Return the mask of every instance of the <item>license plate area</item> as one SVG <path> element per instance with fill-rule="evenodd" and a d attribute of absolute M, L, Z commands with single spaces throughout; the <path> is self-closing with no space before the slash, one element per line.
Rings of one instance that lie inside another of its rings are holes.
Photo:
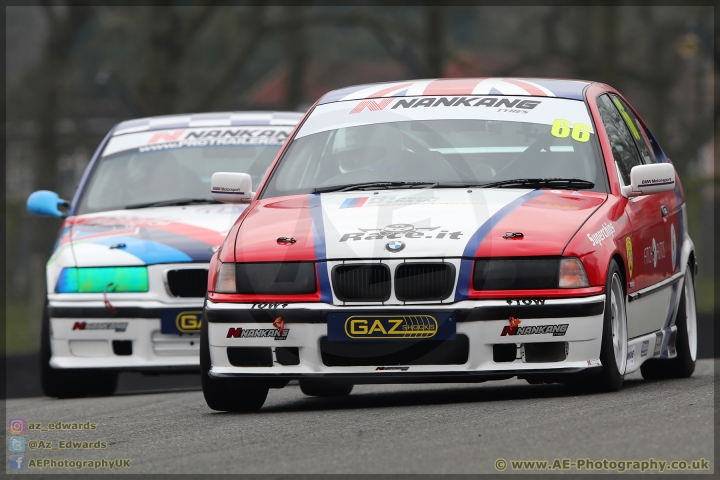
<path fill-rule="evenodd" d="M 200 333 L 202 314 L 202 310 L 191 310 L 170 309 L 162 311 L 160 316 L 161 322 L 161 334 L 177 334 Z"/>
<path fill-rule="evenodd" d="M 427 313 L 417 312 L 393 314 L 385 313 L 349 312 L 345 313 L 330 313 L 327 317 L 327 325 L 328 341 L 385 341 L 389 340 L 402 341 L 413 341 L 422 340 L 435 341 L 454 340 L 456 336 L 456 321 L 454 313 L 446 312 L 435 312 Z"/>

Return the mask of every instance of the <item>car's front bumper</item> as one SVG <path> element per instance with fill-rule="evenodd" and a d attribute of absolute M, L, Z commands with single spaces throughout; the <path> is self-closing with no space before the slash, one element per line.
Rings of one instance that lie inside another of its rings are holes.
<path fill-rule="evenodd" d="M 51 351 L 50 366 L 57 369 L 93 368 L 138 371 L 196 371 L 199 367 L 199 323 L 202 317 L 203 298 L 176 298 L 169 295 L 162 283 L 161 272 L 168 266 L 150 266 L 150 291 L 143 293 L 115 293 L 107 295 L 111 307 L 106 305 L 102 294 L 65 294 L 49 293 L 48 306 Z M 186 326 L 190 326 L 186 333 L 162 333 L 161 317 L 186 313 L 190 316 L 183 317 Z"/>
<path fill-rule="evenodd" d="M 392 306 L 336 306 L 325 304 L 239 304 L 206 302 L 211 365 L 210 375 L 214 377 L 235 377 L 275 379 L 295 379 L 305 377 L 343 378 L 358 383 L 389 383 L 455 381 L 482 381 L 486 379 L 576 373 L 598 367 L 602 332 L 605 295 L 580 298 L 548 299 L 542 304 L 533 302 L 509 305 L 507 300 L 468 300 L 451 304 Z M 466 336 L 470 346 L 465 361 L 453 364 L 375 363 L 371 365 L 330 366 L 323 345 L 327 345 L 327 314 L 347 312 L 375 313 L 379 315 L 426 312 L 455 312 L 457 337 Z M 228 347 L 269 347 L 272 351 L 272 364 L 264 367 L 234 366 L 228 356 Z M 525 344 L 566 342 L 566 357 L 560 361 L 527 362 L 524 353 Z M 567 325 L 564 335 L 541 333 L 518 335 L 502 334 L 511 316 L 519 318 L 521 327 L 553 325 Z M 283 319 L 287 335 L 282 341 L 271 337 L 237 338 L 228 332 L 232 329 L 268 329 L 279 316 Z M 512 361 L 494 361 L 494 345 L 515 345 L 518 356 Z M 277 347 L 296 348 L 299 360 L 297 365 L 280 364 Z"/>

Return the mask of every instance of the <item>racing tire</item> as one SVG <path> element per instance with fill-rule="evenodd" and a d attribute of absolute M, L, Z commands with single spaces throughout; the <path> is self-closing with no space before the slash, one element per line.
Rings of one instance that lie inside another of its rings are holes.
<path fill-rule="evenodd" d="M 690 377 L 694 371 L 697 358 L 697 317 L 694 278 L 690 262 L 686 268 L 682 294 L 678 306 L 678 310 L 675 324 L 677 328 L 675 347 L 676 347 L 676 357 L 672 359 L 651 359 L 644 362 L 641 366 L 641 373 L 644 379 L 649 380 Z"/>
<path fill-rule="evenodd" d="M 115 392 L 117 386 L 118 372 L 99 371 L 86 369 L 55 369 L 50 366 L 51 351 L 49 314 L 46 306 L 43 312 L 41 331 L 40 365 L 41 375 L 41 389 L 46 396 L 60 398 L 76 398 L 90 396 L 109 396 Z"/>
<path fill-rule="evenodd" d="M 220 379 L 210 377 L 211 362 L 209 348 L 208 324 L 204 314 L 201 326 L 200 351 L 200 361 L 201 381 L 204 398 L 210 408 L 217 411 L 234 412 L 252 412 L 260 410 L 264 403 L 269 392 L 269 387 L 257 383 L 234 379 Z"/>
<path fill-rule="evenodd" d="M 627 357 L 627 325 L 625 293 L 623 286 L 623 278 L 616 261 L 612 260 L 609 266 L 605 290 L 606 295 L 600 355 L 602 370 L 598 373 L 568 378 L 567 386 L 595 392 L 611 392 L 620 389 L 624 381 Z"/>
<path fill-rule="evenodd" d="M 319 379 L 309 379 L 300 379 L 299 383 L 301 391 L 306 395 L 310 396 L 325 397 L 337 397 L 348 396 L 353 389 L 354 385 L 351 383 L 337 380 Z"/>

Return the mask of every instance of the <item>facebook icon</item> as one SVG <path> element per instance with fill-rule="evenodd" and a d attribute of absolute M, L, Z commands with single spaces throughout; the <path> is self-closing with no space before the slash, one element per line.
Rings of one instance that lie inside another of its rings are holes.
<path fill-rule="evenodd" d="M 10 455 L 9 459 L 10 467 L 11 470 L 23 470 L 25 467 L 24 461 L 25 457 L 24 455 Z"/>

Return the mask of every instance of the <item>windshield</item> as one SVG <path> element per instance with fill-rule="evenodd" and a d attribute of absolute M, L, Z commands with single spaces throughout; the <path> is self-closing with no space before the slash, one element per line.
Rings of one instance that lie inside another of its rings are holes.
<path fill-rule="evenodd" d="M 81 214 L 145 206 L 196 203 L 214 203 L 210 193 L 210 180 L 213 173 L 222 171 L 247 173 L 251 175 L 253 187 L 257 186 L 294 127 L 290 126 L 249 126 L 245 127 L 222 127 L 190 128 L 178 130 L 157 130 L 113 136 L 103 151 L 83 193 L 76 214 Z"/>
<path fill-rule="evenodd" d="M 470 97 L 421 97 L 337 102 L 316 107 L 310 115 L 274 171 L 262 196 L 270 197 L 332 190 L 333 186 L 380 182 L 421 182 L 443 186 L 472 186 L 518 179 L 546 179 L 551 178 L 584 180 L 593 190 L 606 191 L 602 163 L 596 150 L 594 129 L 584 102 L 557 98 L 474 96 Z"/>

